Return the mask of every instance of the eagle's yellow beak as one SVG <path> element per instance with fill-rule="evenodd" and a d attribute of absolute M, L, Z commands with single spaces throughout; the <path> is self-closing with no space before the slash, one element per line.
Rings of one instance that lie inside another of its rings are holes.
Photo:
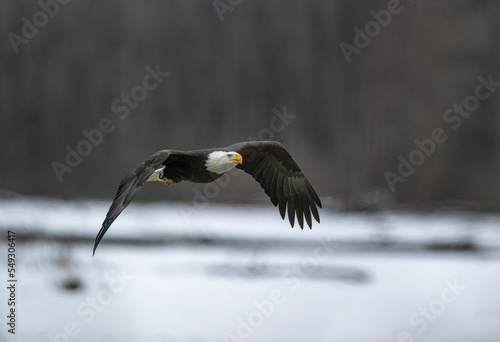
<path fill-rule="evenodd" d="M 236 154 L 228 160 L 234 162 L 241 164 L 242 164 L 243 159 L 241 155 L 237 153 L 238 154 Z"/>

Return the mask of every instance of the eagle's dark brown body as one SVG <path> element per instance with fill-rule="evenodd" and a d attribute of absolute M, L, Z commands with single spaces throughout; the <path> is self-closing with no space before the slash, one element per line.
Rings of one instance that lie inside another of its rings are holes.
<path fill-rule="evenodd" d="M 185 151 L 171 150 L 163 150 L 158 152 L 153 155 L 143 164 L 139 167 L 145 168 L 149 165 L 165 165 L 164 174 L 166 178 L 178 181 L 182 180 L 197 183 L 206 183 L 211 182 L 223 175 L 206 171 L 205 163 L 209 153 L 221 149 L 208 149 L 206 150 Z M 139 170 L 135 172 L 141 172 Z"/>

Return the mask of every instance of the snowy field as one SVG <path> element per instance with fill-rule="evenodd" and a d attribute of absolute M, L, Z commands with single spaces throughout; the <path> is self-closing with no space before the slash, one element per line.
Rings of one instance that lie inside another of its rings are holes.
<path fill-rule="evenodd" d="M 92 258 L 93 242 L 110 202 L 65 202 L 34 200 L 0 200 L 2 285 L 0 306 L 3 318 L 0 341 L 84 341 L 88 342 L 171 341 L 368 341 L 434 341 L 439 342 L 500 341 L 500 215 L 452 212 L 421 215 L 410 212 L 346 213 L 320 211 L 321 223 L 310 229 L 290 228 L 287 221 L 282 221 L 277 210 L 270 205 L 264 207 L 211 205 L 196 209 L 187 205 L 167 202 L 156 204 L 134 203 L 115 221 Z M 7 230 L 16 233 L 16 335 L 8 333 Z"/>

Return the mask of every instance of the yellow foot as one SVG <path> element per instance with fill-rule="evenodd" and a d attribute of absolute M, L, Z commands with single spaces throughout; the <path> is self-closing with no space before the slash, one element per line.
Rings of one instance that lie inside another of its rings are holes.
<path fill-rule="evenodd" d="M 173 182 L 173 183 L 177 183 L 177 184 L 182 182 L 184 180 L 179 179 L 177 180 L 169 179 L 165 177 L 162 179 L 165 184 L 169 184 Z"/>

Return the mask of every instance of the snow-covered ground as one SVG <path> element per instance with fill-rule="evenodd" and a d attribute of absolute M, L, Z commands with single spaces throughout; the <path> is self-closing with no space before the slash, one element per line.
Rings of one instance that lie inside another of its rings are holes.
<path fill-rule="evenodd" d="M 291 228 L 271 205 L 265 207 L 208 205 L 203 207 L 168 202 L 156 204 L 134 203 L 115 221 L 92 258 L 93 241 L 108 208 L 109 202 L 66 202 L 34 200 L 0 200 L 0 258 L 4 271 L 0 309 L 3 319 L 0 341 L 331 341 L 500 341 L 500 215 L 452 212 L 423 215 L 409 212 L 347 213 L 320 211 L 321 223 L 310 229 Z M 8 229 L 16 233 L 16 335 L 8 333 L 7 233 Z"/>

